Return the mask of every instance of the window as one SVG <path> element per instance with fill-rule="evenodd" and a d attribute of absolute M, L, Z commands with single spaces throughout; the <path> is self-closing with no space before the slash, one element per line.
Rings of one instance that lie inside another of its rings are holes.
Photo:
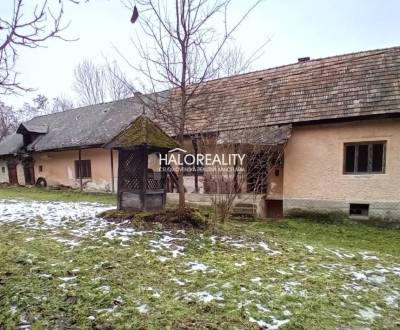
<path fill-rule="evenodd" d="M 43 172 L 43 167 L 44 166 L 40 165 L 38 167 L 39 172 Z"/>
<path fill-rule="evenodd" d="M 5 173 L 5 167 L 3 165 L 2 169 L 2 173 Z"/>
<path fill-rule="evenodd" d="M 80 170 L 82 167 L 82 178 L 90 178 L 91 176 L 91 161 L 89 160 L 80 160 L 82 161 L 76 160 L 75 163 L 75 170 L 76 178 L 80 178 Z"/>
<path fill-rule="evenodd" d="M 360 143 L 353 143 L 345 144 L 344 149 L 344 174 L 356 174 L 379 173 L 384 173 L 385 169 L 385 160 L 386 142 L 365 142 Z"/>
<path fill-rule="evenodd" d="M 369 211 L 369 204 L 350 204 L 350 208 L 349 213 L 350 216 L 357 216 L 368 217 Z"/>

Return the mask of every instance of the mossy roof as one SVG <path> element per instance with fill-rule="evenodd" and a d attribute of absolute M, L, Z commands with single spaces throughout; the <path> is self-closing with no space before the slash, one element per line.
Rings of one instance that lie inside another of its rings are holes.
<path fill-rule="evenodd" d="M 105 148 L 114 148 L 118 149 L 127 148 L 143 145 L 159 148 L 168 149 L 179 147 L 179 144 L 146 116 L 144 115 L 140 115 L 130 124 L 109 142 L 104 145 Z"/>

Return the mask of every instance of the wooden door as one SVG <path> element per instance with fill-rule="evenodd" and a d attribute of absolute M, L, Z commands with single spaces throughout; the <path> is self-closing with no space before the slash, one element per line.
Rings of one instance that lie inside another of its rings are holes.
<path fill-rule="evenodd" d="M 25 185 L 35 185 L 34 167 L 32 161 L 28 161 L 24 163 L 23 167 L 24 169 Z"/>
<path fill-rule="evenodd" d="M 16 163 L 8 163 L 7 166 L 8 167 L 9 183 L 13 185 L 17 185 L 18 183 L 17 172 Z"/>

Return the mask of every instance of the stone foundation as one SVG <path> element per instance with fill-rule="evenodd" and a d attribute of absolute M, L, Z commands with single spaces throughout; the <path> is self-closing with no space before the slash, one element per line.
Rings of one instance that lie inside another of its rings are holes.
<path fill-rule="evenodd" d="M 317 200 L 305 199 L 284 199 L 283 204 L 284 213 L 285 217 L 324 218 L 328 220 L 340 220 L 352 218 L 359 220 L 364 220 L 373 222 L 394 223 L 400 224 L 400 202 L 362 201 L 359 200 L 343 201 Z M 367 217 L 350 216 L 349 210 L 350 208 L 350 203 L 357 204 L 369 204 L 369 212 Z"/>

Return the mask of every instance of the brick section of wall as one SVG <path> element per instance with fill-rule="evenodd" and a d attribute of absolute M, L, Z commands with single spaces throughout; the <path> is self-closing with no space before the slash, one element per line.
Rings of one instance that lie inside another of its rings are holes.
<path fill-rule="evenodd" d="M 349 213 L 350 201 L 344 201 L 322 200 L 302 199 L 284 199 L 283 203 L 284 213 L 287 217 L 293 216 L 316 217 L 327 217 L 335 219 L 343 219 L 349 217 Z M 351 201 L 351 203 L 358 203 L 369 204 L 369 219 L 376 221 L 400 223 L 400 202 L 367 201 Z"/>

